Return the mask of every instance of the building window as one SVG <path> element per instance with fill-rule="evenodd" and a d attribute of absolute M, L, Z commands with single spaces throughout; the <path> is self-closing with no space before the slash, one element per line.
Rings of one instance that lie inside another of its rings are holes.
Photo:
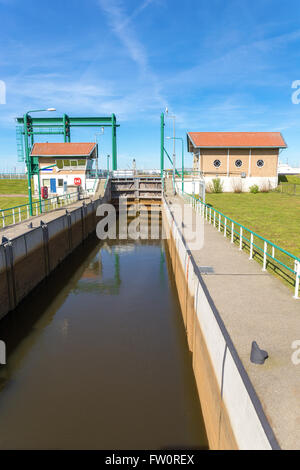
<path fill-rule="evenodd" d="M 242 160 L 238 159 L 235 161 L 235 166 L 238 168 L 242 167 Z"/>
<path fill-rule="evenodd" d="M 85 169 L 86 165 L 86 159 L 70 159 L 66 160 L 58 159 L 57 158 L 56 163 L 57 168 L 62 170 L 63 169 L 69 170 L 77 168 L 80 169 Z"/>
<path fill-rule="evenodd" d="M 58 181 L 58 187 L 63 187 L 63 183 L 64 181 L 65 180 L 61 179 L 56 180 Z"/>
<path fill-rule="evenodd" d="M 260 168 L 264 166 L 264 160 L 260 159 L 257 161 L 257 167 L 259 167 Z"/>
<path fill-rule="evenodd" d="M 42 185 L 45 186 L 50 187 L 50 179 L 43 179 L 42 181 Z"/>
<path fill-rule="evenodd" d="M 219 168 L 221 165 L 221 163 L 219 159 L 215 159 L 213 163 L 215 168 Z"/>

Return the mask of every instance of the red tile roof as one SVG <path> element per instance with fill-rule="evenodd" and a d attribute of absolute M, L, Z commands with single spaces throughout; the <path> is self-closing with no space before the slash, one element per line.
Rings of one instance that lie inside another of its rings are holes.
<path fill-rule="evenodd" d="M 96 144 L 94 143 L 75 143 L 35 143 L 32 150 L 31 155 L 38 156 L 89 156 L 93 150 Z"/>
<path fill-rule="evenodd" d="M 217 147 L 222 148 L 235 147 L 239 148 L 244 147 L 250 148 L 259 147 L 265 147 L 286 148 L 287 146 L 280 132 L 189 132 L 188 137 L 194 147 L 206 147 L 215 148 Z"/>

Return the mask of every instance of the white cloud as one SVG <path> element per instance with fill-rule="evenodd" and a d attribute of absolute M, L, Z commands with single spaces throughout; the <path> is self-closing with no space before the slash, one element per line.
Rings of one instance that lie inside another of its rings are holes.
<path fill-rule="evenodd" d="M 114 34 L 117 36 L 131 60 L 136 64 L 143 80 L 143 84 L 148 83 L 146 92 L 151 95 L 151 99 L 152 103 L 163 108 L 167 105 L 167 101 L 162 95 L 160 82 L 150 66 L 148 56 L 146 49 L 142 43 L 137 37 L 134 29 L 134 25 L 132 25 L 132 20 L 154 1 L 152 0 L 146 0 L 130 15 L 126 14 L 124 3 L 119 0 L 98 0 L 100 6 L 107 16 L 109 24 Z M 138 93 L 124 97 L 125 102 L 130 98 L 138 96 L 142 93 Z M 147 95 L 145 95 L 145 100 L 144 107 L 148 108 L 149 104 Z M 138 98 L 133 107 L 134 109 L 140 100 Z"/>

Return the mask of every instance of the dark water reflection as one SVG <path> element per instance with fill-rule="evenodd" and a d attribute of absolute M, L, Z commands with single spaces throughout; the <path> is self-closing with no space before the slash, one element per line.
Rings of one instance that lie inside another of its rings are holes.
<path fill-rule="evenodd" d="M 168 267 L 169 261 L 162 242 L 137 242 L 119 241 L 103 243 L 91 238 L 17 309 L 0 323 L 0 338 L 6 341 L 8 354 L 7 366 L 0 366 L 0 448 L 89 449 L 123 449 L 206 448 L 207 442 L 188 349 L 173 277 Z"/>

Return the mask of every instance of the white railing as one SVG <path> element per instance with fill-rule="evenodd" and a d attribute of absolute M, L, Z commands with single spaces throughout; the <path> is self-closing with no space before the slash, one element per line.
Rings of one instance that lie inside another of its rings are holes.
<path fill-rule="evenodd" d="M 262 270 L 266 271 L 269 266 L 277 274 L 284 278 L 291 283 L 290 279 L 293 283 L 294 287 L 294 298 L 299 300 L 300 268 L 300 258 L 292 254 L 265 238 L 261 236 L 217 210 L 197 198 L 179 189 L 176 191 L 198 212 L 199 212 L 206 221 L 214 226 L 219 232 L 223 232 L 225 238 L 229 238 L 231 243 L 235 243 L 239 246 L 239 250 L 247 249 L 249 253 L 249 260 L 255 259 L 262 263 Z"/>
<path fill-rule="evenodd" d="M 33 216 L 37 216 L 49 211 L 61 208 L 77 201 L 85 198 L 89 196 L 91 192 L 89 191 L 83 191 L 82 193 L 76 192 L 57 196 L 47 199 L 41 201 L 41 205 L 38 200 L 33 201 L 32 206 L 34 215 L 30 216 L 30 207 L 29 203 L 1 210 L 0 211 L 0 224 L 2 224 L 2 228 L 16 224 L 26 220 Z"/>

